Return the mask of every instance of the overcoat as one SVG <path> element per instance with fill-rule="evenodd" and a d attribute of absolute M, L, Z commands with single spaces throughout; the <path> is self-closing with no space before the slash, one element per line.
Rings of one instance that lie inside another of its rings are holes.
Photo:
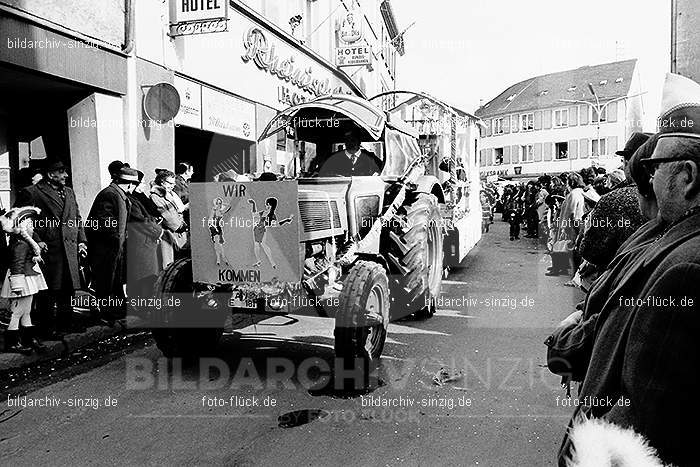
<path fill-rule="evenodd" d="M 124 254 L 127 232 L 127 221 L 131 203 L 125 191 L 112 182 L 96 196 L 88 217 L 88 227 L 86 231 L 89 244 L 89 261 L 94 281 L 95 291 L 98 296 L 108 295 L 120 284 L 125 284 L 124 269 Z"/>
<path fill-rule="evenodd" d="M 64 187 L 65 200 L 61 200 L 57 190 L 51 187 L 45 179 L 36 184 L 25 188 L 19 192 L 16 202 L 16 206 L 34 206 L 41 209 L 41 213 L 34 221 L 34 232 L 36 237 L 47 244 L 48 250 L 41 255 L 45 263 L 42 267 L 49 290 L 80 289 L 78 250 L 78 243 L 86 243 L 86 236 L 74 191 L 69 187 Z"/>
<path fill-rule="evenodd" d="M 159 219 L 152 215 L 152 211 L 156 206 L 151 206 L 152 202 L 145 194 L 136 192 L 128 195 L 131 202 L 131 207 L 128 219 L 128 228 L 126 258 L 127 283 L 131 294 L 137 284 L 145 278 L 156 276 L 159 272 L 158 251 L 158 243 L 163 230 L 159 224 Z"/>
<path fill-rule="evenodd" d="M 698 302 L 700 298 L 700 213 L 696 212 L 655 237 L 647 235 L 646 242 L 638 244 L 642 251 L 622 270 L 606 279 L 607 285 L 598 292 L 592 291 L 585 305 L 600 311 L 595 324 L 594 341 L 590 361 L 578 399 L 581 403 L 576 409 L 573 420 L 584 414 L 589 417 L 601 418 L 624 427 L 631 427 L 647 438 L 664 462 L 679 465 L 692 465 L 697 461 L 696 431 L 688 428 L 700 417 L 700 409 L 694 390 L 700 383 L 700 317 Z M 561 466 L 570 447 L 565 437 L 559 460 Z M 625 251 L 632 251 L 627 244 Z"/>

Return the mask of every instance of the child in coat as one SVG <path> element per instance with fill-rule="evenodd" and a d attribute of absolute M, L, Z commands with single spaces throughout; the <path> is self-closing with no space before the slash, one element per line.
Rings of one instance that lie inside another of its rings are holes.
<path fill-rule="evenodd" d="M 4 232 L 10 233 L 9 248 L 9 267 L 0 290 L 0 296 L 9 299 L 11 315 L 10 323 L 5 333 L 5 352 L 29 354 L 34 349 L 38 351 L 43 351 L 45 347 L 36 339 L 35 328 L 32 324 L 30 314 L 32 306 L 33 297 L 38 291 L 48 289 L 39 265 L 41 261 L 41 249 L 33 238 L 33 225 L 32 218 L 39 214 L 40 210 L 34 207 L 12 208 L 0 218 L 0 222 Z"/>

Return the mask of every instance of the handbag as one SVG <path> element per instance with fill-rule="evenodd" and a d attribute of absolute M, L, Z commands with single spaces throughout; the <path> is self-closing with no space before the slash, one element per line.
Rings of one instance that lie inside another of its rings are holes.
<path fill-rule="evenodd" d="M 573 247 L 571 240 L 557 240 L 552 246 L 552 253 L 566 253 L 568 254 L 572 249 L 572 245 Z"/>

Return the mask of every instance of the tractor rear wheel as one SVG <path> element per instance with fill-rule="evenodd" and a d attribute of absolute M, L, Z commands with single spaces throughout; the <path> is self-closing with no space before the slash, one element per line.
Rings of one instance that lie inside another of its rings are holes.
<path fill-rule="evenodd" d="M 441 289 L 443 269 L 443 242 L 442 221 L 437 200 L 434 195 L 423 193 L 407 194 L 406 203 L 399 208 L 386 235 L 387 256 L 392 274 L 392 294 L 395 298 L 396 309 L 404 311 L 401 315 L 391 317 L 398 318 L 413 313 L 418 319 L 427 319 L 435 313 L 436 301 Z"/>
<path fill-rule="evenodd" d="M 161 310 L 154 310 L 155 320 L 155 325 L 151 330 L 157 346 L 166 357 L 196 357 L 209 354 L 214 351 L 223 333 L 223 326 L 225 319 L 225 311 L 207 309 L 205 301 L 196 299 L 193 286 L 192 263 L 190 258 L 182 258 L 170 264 L 159 276 L 154 287 L 155 296 L 162 305 Z M 175 306 L 165 306 L 170 298 L 179 299 L 179 304 Z"/>

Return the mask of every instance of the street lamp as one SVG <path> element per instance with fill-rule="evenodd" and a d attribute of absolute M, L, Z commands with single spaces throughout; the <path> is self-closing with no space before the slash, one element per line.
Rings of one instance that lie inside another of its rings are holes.
<path fill-rule="evenodd" d="M 579 103 L 588 105 L 596 112 L 597 120 L 597 126 L 596 139 L 598 142 L 598 150 L 600 153 L 600 130 L 601 116 L 609 104 L 626 99 L 640 96 L 647 93 L 647 91 L 635 94 L 623 96 L 607 101 L 601 105 L 599 98 L 594 88 L 593 84 L 589 82 L 588 87 L 595 100 L 595 104 L 589 101 L 568 99 L 559 99 L 560 102 L 571 103 Z"/>

